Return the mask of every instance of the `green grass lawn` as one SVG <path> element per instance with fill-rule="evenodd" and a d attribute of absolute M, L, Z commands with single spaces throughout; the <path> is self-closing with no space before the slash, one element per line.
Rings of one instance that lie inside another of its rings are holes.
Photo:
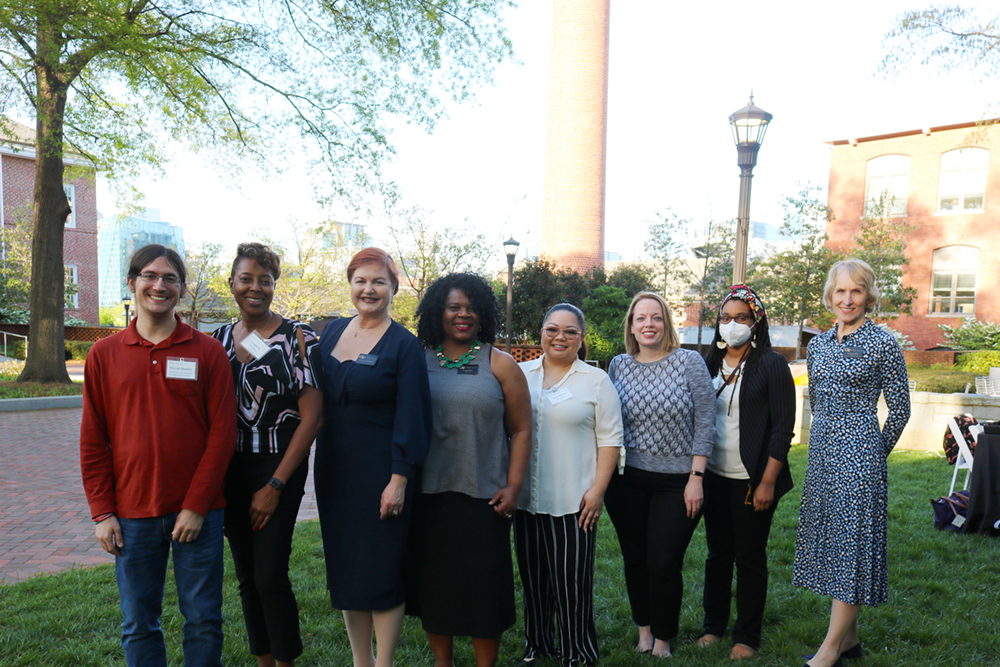
<path fill-rule="evenodd" d="M 1000 665 L 1000 543 L 991 538 L 937 532 L 933 527 L 928 499 L 946 492 L 952 470 L 941 459 L 927 454 L 901 451 L 890 456 L 890 500 L 889 521 L 890 603 L 861 611 L 860 626 L 867 654 L 858 667 Z M 12 586 L 0 586 L 0 665 L 44 667 L 125 665 L 119 644 L 120 616 L 112 566 L 103 566 L 34 578 Z M 790 585 L 799 495 L 797 487 L 779 504 L 771 537 L 771 585 L 761 653 L 746 665 L 800 667 L 803 653 L 815 651 L 826 631 L 830 600 Z M 339 613 L 331 611 L 325 589 L 325 571 L 318 523 L 308 522 L 298 526 L 293 552 L 292 578 L 299 601 L 305 649 L 299 666 L 351 666 L 349 645 Z M 605 517 L 601 522 L 595 594 L 603 665 L 649 667 L 663 662 L 633 653 L 635 639 L 614 530 Z M 727 644 L 701 650 L 693 644 L 701 632 L 701 597 L 705 551 L 703 530 L 700 526 L 688 552 L 685 569 L 686 593 L 680 635 L 674 640 L 674 665 L 729 665 Z M 246 666 L 255 664 L 247 651 L 236 584 L 227 552 L 224 617 L 226 635 L 223 664 Z M 397 665 L 432 665 L 432 658 L 417 620 L 407 619 L 397 656 Z M 168 584 L 164 628 L 172 665 L 181 665 L 181 624 L 174 589 Z M 504 636 L 500 665 L 519 665 L 521 650 L 521 622 Z M 790 461 L 798 484 L 805 471 L 805 446 L 794 446 Z M 471 647 L 466 639 L 458 643 L 456 665 L 473 665 Z M 539 667 L 556 667 L 556 661 L 539 660 Z"/>
<path fill-rule="evenodd" d="M 975 393 L 975 379 L 980 373 L 961 371 L 954 368 L 937 364 L 932 366 L 907 365 L 908 379 L 916 381 L 918 391 L 925 391 L 941 393 L 959 393 L 964 392 L 967 382 L 972 384 L 971 392 Z"/>

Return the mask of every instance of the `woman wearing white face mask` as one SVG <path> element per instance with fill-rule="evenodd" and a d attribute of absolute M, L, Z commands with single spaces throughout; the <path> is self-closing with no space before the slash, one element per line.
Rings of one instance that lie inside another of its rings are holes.
<path fill-rule="evenodd" d="M 697 642 L 704 647 L 721 640 L 730 620 L 733 567 L 737 569 L 736 615 L 731 660 L 753 656 L 759 648 L 768 579 L 766 547 L 777 500 L 793 486 L 787 463 L 795 411 L 793 381 L 785 359 L 771 348 L 766 314 L 760 298 L 746 285 L 733 286 L 721 305 L 713 347 L 705 357 L 716 391 L 716 438 L 704 478 L 705 495 L 704 512 L 708 552 L 705 569 L 704 608 L 704 636 Z"/>

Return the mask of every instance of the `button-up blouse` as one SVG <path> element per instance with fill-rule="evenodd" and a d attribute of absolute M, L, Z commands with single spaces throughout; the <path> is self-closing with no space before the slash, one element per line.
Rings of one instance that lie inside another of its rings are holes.
<path fill-rule="evenodd" d="M 519 498 L 519 508 L 537 514 L 564 516 L 578 512 L 584 495 L 595 483 L 598 449 L 602 447 L 622 447 L 622 427 L 621 406 L 617 391 L 604 371 L 577 360 L 560 381 L 548 391 L 543 391 L 544 369 L 540 358 L 519 364 L 527 378 L 531 397 L 533 448 L 526 480 Z"/>

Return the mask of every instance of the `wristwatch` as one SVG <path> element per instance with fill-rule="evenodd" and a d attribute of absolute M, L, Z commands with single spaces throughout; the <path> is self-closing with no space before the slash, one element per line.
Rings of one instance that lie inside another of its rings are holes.
<path fill-rule="evenodd" d="M 271 477 L 267 484 L 279 492 L 283 490 L 285 483 L 276 477 Z"/>

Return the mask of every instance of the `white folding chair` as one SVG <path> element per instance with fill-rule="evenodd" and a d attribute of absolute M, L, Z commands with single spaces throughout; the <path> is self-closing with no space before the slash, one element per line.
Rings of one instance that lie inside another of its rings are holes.
<path fill-rule="evenodd" d="M 970 450 L 963 434 L 956 420 L 952 417 L 947 420 L 948 426 L 957 444 L 959 452 L 955 463 L 952 481 L 948 494 L 950 496 L 954 491 L 959 471 L 963 469 L 967 471 L 964 483 L 962 489 L 967 489 L 973 465 L 973 456 Z M 978 434 L 983 431 L 981 426 L 977 425 L 970 427 L 970 432 L 975 429 L 974 438 L 978 439 Z"/>

